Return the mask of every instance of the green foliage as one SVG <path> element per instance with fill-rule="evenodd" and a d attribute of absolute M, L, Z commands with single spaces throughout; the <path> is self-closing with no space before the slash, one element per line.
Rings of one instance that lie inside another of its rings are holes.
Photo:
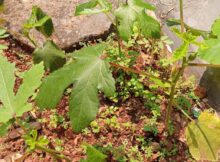
<path fill-rule="evenodd" d="M 212 35 L 210 31 L 206 31 L 198 29 L 196 29 L 184 23 L 184 26 L 187 32 L 190 33 L 195 36 L 201 36 L 205 39 L 207 39 L 211 37 L 212 37 Z M 181 21 L 179 19 L 175 19 L 171 18 L 167 20 L 167 25 L 170 27 L 174 26 L 181 25 Z"/>
<path fill-rule="evenodd" d="M 187 126 L 186 133 L 187 142 L 190 150 L 190 152 L 195 159 L 198 160 L 218 161 L 219 160 L 218 155 L 219 150 L 220 152 L 220 140 L 219 136 L 220 132 L 220 119 L 216 116 L 208 112 L 204 112 L 199 116 L 198 121 L 193 121 Z"/>
<path fill-rule="evenodd" d="M 212 34 L 218 36 L 216 37 L 220 37 L 220 18 L 216 20 L 215 21 L 212 26 Z"/>
<path fill-rule="evenodd" d="M 38 105 L 42 108 L 54 108 L 57 104 L 61 98 L 64 91 L 70 84 L 74 83 L 74 87 L 71 95 L 69 100 L 69 104 L 70 118 L 72 123 L 72 127 L 74 131 L 78 132 L 87 126 L 88 126 L 91 121 L 94 120 L 98 111 L 98 107 L 99 103 L 98 98 L 98 89 L 104 92 L 106 96 L 110 96 L 114 94 L 115 88 L 114 84 L 114 80 L 110 71 L 108 63 L 101 58 L 104 57 L 103 53 L 105 49 L 105 45 L 99 43 L 99 45 L 87 47 L 73 53 L 73 57 L 76 59 L 71 63 L 56 71 L 49 76 L 44 80 L 39 93 L 36 100 Z"/>
<path fill-rule="evenodd" d="M 140 31 L 143 35 L 147 37 L 160 38 L 160 25 L 155 19 L 150 16 L 149 17 L 146 13 L 146 9 L 153 10 L 154 10 L 154 7 L 146 3 L 141 0 L 128 0 L 128 3 L 122 6 L 115 10 L 114 14 L 118 23 L 117 28 L 120 36 L 123 40 L 128 41 L 131 37 L 133 33 L 133 27 L 135 23 L 139 24 L 137 25 Z"/>
<path fill-rule="evenodd" d="M 8 32 L 4 29 L 0 27 L 0 39 L 5 38 L 6 38 L 10 35 L 6 33 Z M 2 53 L 4 49 L 5 49 L 9 48 L 5 45 L 0 44 L 0 53 Z"/>
<path fill-rule="evenodd" d="M 108 157 L 95 148 L 93 146 L 86 144 L 85 147 L 86 145 L 86 149 L 87 159 L 85 160 L 81 160 L 81 162 L 104 162 L 107 160 L 104 160 Z"/>
<path fill-rule="evenodd" d="M 183 42 L 183 43 L 180 47 L 175 50 L 172 57 L 172 61 L 174 62 L 182 59 L 187 56 L 189 48 L 189 46 L 192 44 L 196 44 L 197 46 L 196 38 L 198 37 L 193 35 L 189 32 L 181 33 L 178 29 L 174 28 L 173 31 Z"/>
<path fill-rule="evenodd" d="M 8 32 L 3 28 L 0 27 L 0 39 L 5 38 L 6 38 L 10 35 L 6 33 Z"/>
<path fill-rule="evenodd" d="M 25 141 L 26 145 L 27 144 L 30 151 L 34 151 L 35 150 L 37 145 L 41 147 L 44 147 L 48 145 L 49 144 L 49 140 L 46 137 L 42 136 L 38 137 L 38 132 L 35 130 L 31 130 L 31 131 L 24 135 L 23 137 Z"/>
<path fill-rule="evenodd" d="M 13 91 L 15 82 L 15 78 L 14 74 L 15 70 L 15 65 L 8 62 L 7 59 L 2 56 L 0 56 L 0 99 L 4 106 L 0 108 L 0 115 L 1 113 L 0 123 L 4 123 L 8 122 L 11 118 L 18 117 L 22 116 L 24 112 L 26 112 L 32 109 L 32 105 L 26 101 L 30 98 L 29 97 L 33 95 L 35 90 L 39 87 L 41 83 L 41 79 L 44 73 L 43 66 L 42 64 L 39 64 L 32 67 L 29 71 L 25 72 L 24 71 L 23 83 L 20 87 L 16 95 L 15 95 Z"/>
<path fill-rule="evenodd" d="M 153 136 L 157 136 L 158 132 L 158 130 L 156 126 L 157 125 L 145 125 L 144 127 L 144 131 L 147 132 L 151 132 L 155 135 Z"/>
<path fill-rule="evenodd" d="M 211 64 L 220 64 L 220 57 L 219 53 L 220 49 L 220 38 L 216 39 L 212 39 L 206 40 L 204 41 L 204 45 L 200 47 L 199 51 L 198 52 L 198 56 L 202 59 L 206 61 Z"/>
<path fill-rule="evenodd" d="M 23 27 L 24 29 L 24 33 L 25 35 L 29 34 L 29 30 L 34 28 L 43 34 L 44 36 L 49 37 L 51 36 L 54 30 L 54 29 L 53 25 L 52 20 L 46 13 L 42 11 L 42 9 L 36 6 L 33 6 L 31 15 L 26 22 Z"/>
<path fill-rule="evenodd" d="M 88 2 L 84 3 L 77 6 L 75 11 L 75 15 L 91 14 L 102 13 L 106 13 L 111 12 L 115 16 L 116 24 L 115 22 L 119 35 L 123 40 L 128 41 L 131 37 L 134 32 L 133 33 L 133 28 L 136 22 L 138 27 L 140 31 L 140 33 L 147 37 L 160 38 L 160 25 L 158 21 L 157 21 L 146 13 L 146 10 L 155 10 L 155 7 L 147 3 L 142 0 L 130 0 L 125 4 L 121 6 L 114 11 L 112 11 L 112 4 L 110 3 L 106 0 L 91 0 Z M 97 8 L 98 5 L 101 8 Z"/>
<path fill-rule="evenodd" d="M 8 122 L 0 124 L 0 137 L 6 135 L 10 126 L 11 126 L 11 122 L 9 120 Z"/>
<path fill-rule="evenodd" d="M 42 60 L 44 63 L 44 65 L 47 71 L 48 70 L 52 71 L 56 70 L 61 67 L 66 63 L 65 52 L 64 52 L 55 45 L 57 44 L 53 44 L 55 43 L 51 41 L 47 41 L 43 47 L 44 48 L 37 48 L 33 53 L 33 59 L 35 64 L 37 64 L 41 62 Z"/>
<path fill-rule="evenodd" d="M 97 14 L 98 13 L 109 12 L 112 8 L 111 2 L 110 4 L 107 0 L 90 0 L 89 2 L 83 3 L 77 6 L 76 5 L 75 14 L 76 16 L 81 15 Z M 96 8 L 98 5 L 101 6 L 101 9 L 98 9 Z"/>
<path fill-rule="evenodd" d="M 220 57 L 219 53 L 220 49 L 220 19 L 217 19 L 212 26 L 212 31 L 211 31 L 213 35 L 217 36 L 216 38 L 212 38 L 212 37 L 206 40 L 204 40 L 202 47 L 201 45 L 198 51 L 198 56 L 202 59 L 206 61 L 211 64 L 220 64 Z"/>

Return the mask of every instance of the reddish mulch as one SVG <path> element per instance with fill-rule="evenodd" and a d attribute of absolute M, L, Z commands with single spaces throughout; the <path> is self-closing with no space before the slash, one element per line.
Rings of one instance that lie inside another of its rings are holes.
<path fill-rule="evenodd" d="M 142 137 L 147 140 L 147 139 L 152 138 L 152 146 L 154 149 L 153 156 L 149 158 L 146 157 L 143 151 L 140 151 L 143 157 L 143 162 L 153 161 L 168 162 L 173 161 L 182 162 L 191 161 L 186 153 L 187 147 L 185 143 L 184 132 L 184 128 L 188 121 L 178 112 L 173 113 L 174 125 L 174 134 L 167 138 L 164 134 L 164 125 L 162 122 L 157 123 L 157 127 L 159 131 L 156 136 L 151 133 L 148 133 L 143 130 L 144 126 L 148 121 L 148 117 L 152 115 L 150 110 L 145 108 L 143 101 L 137 98 L 131 98 L 119 105 L 117 110 L 112 114 L 108 114 L 103 117 L 106 110 L 112 103 L 103 99 L 101 100 L 100 111 L 99 115 L 97 117 L 97 122 L 100 129 L 98 133 L 93 133 L 92 129 L 88 128 L 86 133 L 75 134 L 69 126 L 66 130 L 61 124 L 56 127 L 50 126 L 50 117 L 54 112 L 50 110 L 46 110 L 41 112 L 37 111 L 35 114 L 37 119 L 47 119 L 42 125 L 42 128 L 39 132 L 40 135 L 45 135 L 51 142 L 50 147 L 55 149 L 56 145 L 53 139 L 59 139 L 63 141 L 62 146 L 63 154 L 69 157 L 74 162 L 80 161 L 80 159 L 86 157 L 82 147 L 83 143 L 102 146 L 110 144 L 115 148 L 122 146 L 126 141 L 126 146 L 125 150 L 129 151 L 132 147 L 137 145 L 140 150 L 141 144 L 137 139 L 138 137 Z M 28 70 L 32 63 L 32 57 L 20 49 L 18 45 L 12 39 L 8 39 L 1 42 L 1 43 L 8 44 L 10 48 L 3 53 L 9 61 L 14 63 L 20 72 Z M 23 140 L 21 138 L 11 139 L 5 137 L 0 139 L 0 159 L 9 158 L 15 153 L 24 154 L 26 147 Z M 172 149 L 174 142 L 177 146 L 177 153 L 173 156 L 158 159 L 158 149 L 157 147 L 162 140 L 164 144 L 163 148 L 167 149 L 168 151 Z M 53 160 L 50 155 L 40 152 L 36 152 L 27 157 L 25 161 L 29 162 L 30 161 L 34 162 L 43 161 L 48 162 Z M 59 115 L 62 115 L 67 123 L 69 121 L 67 116 L 68 108 L 68 95 L 65 95 L 57 107 L 57 111 Z M 113 117 L 116 116 L 119 127 L 110 126 L 104 122 L 104 119 Z M 161 104 L 161 115 L 160 121 L 164 121 L 165 107 L 166 100 L 163 101 L 165 102 Z M 23 80 L 16 78 L 15 93 L 22 81 Z M 116 161 L 110 154 L 108 161 Z M 129 122 L 130 126 L 126 126 Z"/>

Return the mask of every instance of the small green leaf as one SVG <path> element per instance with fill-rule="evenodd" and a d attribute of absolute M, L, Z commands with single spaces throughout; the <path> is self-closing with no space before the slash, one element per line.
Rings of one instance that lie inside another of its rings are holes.
<path fill-rule="evenodd" d="M 75 12 L 75 16 L 86 14 L 89 14 L 88 10 L 89 11 L 90 11 L 95 8 L 98 4 L 98 1 L 96 0 L 90 0 L 89 2 L 83 3 L 77 6 L 76 7 Z"/>
<path fill-rule="evenodd" d="M 106 157 L 106 155 L 102 153 L 98 150 L 92 146 L 87 144 L 84 146 L 86 146 L 86 150 L 87 158 L 86 160 L 81 160 L 81 162 L 106 162 L 107 155 Z"/>
<path fill-rule="evenodd" d="M 212 26 L 212 34 L 216 35 L 216 36 L 220 37 L 220 19 L 216 19 L 218 20 L 215 20 L 214 24 Z"/>
<path fill-rule="evenodd" d="M 160 38 L 160 25 L 158 21 L 148 15 L 147 16 L 146 9 L 153 9 L 153 7 L 150 7 L 150 5 L 146 3 L 141 0 L 128 0 L 128 4 L 122 6 L 115 10 L 114 14 L 117 20 L 117 26 L 119 34 L 122 39 L 126 41 L 131 38 L 132 34 L 134 33 L 133 28 L 135 23 L 137 22 L 137 26 L 142 34 L 147 37 L 158 38 Z"/>
<path fill-rule="evenodd" d="M 142 11 L 138 17 L 139 22 L 142 34 L 147 37 L 158 38 L 160 38 L 161 34 L 160 36 L 160 30 L 161 30 L 159 22 L 150 16 L 149 16 L 144 12 L 146 11 Z"/>
<path fill-rule="evenodd" d="M 31 15 L 30 17 L 24 25 L 24 30 L 29 30 L 33 28 L 34 28 L 43 34 L 44 36 L 49 37 L 51 36 L 54 30 L 53 23 L 52 24 L 52 19 L 38 7 L 37 6 L 33 6 Z"/>
<path fill-rule="evenodd" d="M 199 48 L 198 52 L 198 56 L 202 59 L 206 61 L 211 64 L 220 64 L 220 38 L 216 39 L 212 39 L 206 40 L 204 41 L 204 45 Z"/>
<path fill-rule="evenodd" d="M 108 12 L 112 9 L 112 4 L 105 0 L 90 0 L 89 2 L 83 3 L 77 6 L 76 5 L 75 16 L 82 15 L 86 15 L 95 14 L 99 13 Z M 98 7 L 96 6 L 99 5 L 101 6 L 101 9 L 97 8 L 94 7 Z"/>
<path fill-rule="evenodd" d="M 188 147 L 189 145 L 190 152 L 192 155 L 196 160 L 207 161 L 217 161 L 219 160 L 218 155 L 219 150 L 220 152 L 220 137 L 219 139 L 220 131 L 220 120 L 217 116 L 207 112 L 204 112 L 199 116 L 198 121 L 194 121 L 189 124 L 186 130 L 186 135 L 187 141 Z"/>
<path fill-rule="evenodd" d="M 46 69 L 52 71 L 56 70 L 61 67 L 66 63 L 65 53 L 60 49 L 51 41 L 47 41 L 44 45 L 44 47 L 42 48 L 37 48 L 33 53 L 33 59 L 35 64 L 37 64 L 41 62 L 42 60 L 44 63 L 44 65 Z"/>
<path fill-rule="evenodd" d="M 186 43 L 183 44 L 173 52 L 172 61 L 173 62 L 177 61 L 181 59 L 187 55 L 189 47 L 189 43 L 184 42 Z"/>
<path fill-rule="evenodd" d="M 135 6 L 136 6 L 147 9 L 148 10 L 156 10 L 155 6 L 152 5 L 148 3 L 143 1 L 144 0 L 131 0 L 133 1 L 129 1 L 129 3 L 134 5 Z"/>
<path fill-rule="evenodd" d="M 136 20 L 136 15 L 135 11 L 132 10 L 129 6 L 125 5 L 121 7 L 115 11 L 115 15 L 117 19 L 117 20 L 120 24 L 118 26 L 118 31 L 120 36 L 123 40 L 128 41 L 131 37 L 133 33 L 133 26 Z"/>
<path fill-rule="evenodd" d="M 10 35 L 6 33 L 8 32 L 3 28 L 0 27 L 0 39 L 5 38 L 9 36 Z"/>
<path fill-rule="evenodd" d="M 87 47 L 82 49 L 78 51 L 73 54 L 75 61 L 54 72 L 44 80 L 39 93 L 36 99 L 38 105 L 42 108 L 54 108 L 59 101 L 64 91 L 69 85 L 73 83 L 74 87 L 70 99 L 69 104 L 70 118 L 72 125 L 73 130 L 77 132 L 81 131 L 84 128 L 89 125 L 90 122 L 95 119 L 96 115 L 98 111 L 99 102 L 98 97 L 98 90 L 102 91 L 108 96 L 113 95 L 115 90 L 114 81 L 110 70 L 109 69 L 109 65 L 106 61 L 102 59 L 102 55 L 105 49 L 105 45 L 99 43 L 99 45 Z"/>
<path fill-rule="evenodd" d="M 199 47 L 200 43 L 196 42 L 196 40 L 197 36 L 192 35 L 192 33 L 188 32 L 181 33 L 177 28 L 173 28 L 173 32 L 183 41 L 183 44 L 173 52 L 173 56 L 171 61 L 174 62 L 182 59 L 187 56 L 188 52 L 188 51 L 190 44 L 198 45 Z"/>

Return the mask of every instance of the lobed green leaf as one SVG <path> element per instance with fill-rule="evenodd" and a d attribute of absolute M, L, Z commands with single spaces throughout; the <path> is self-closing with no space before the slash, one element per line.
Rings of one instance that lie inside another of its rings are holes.
<path fill-rule="evenodd" d="M 77 132 L 81 131 L 84 128 L 89 125 L 90 122 L 95 119 L 98 109 L 99 102 L 98 97 L 98 90 L 102 91 L 108 96 L 112 96 L 115 90 L 114 82 L 108 63 L 102 59 L 102 55 L 105 49 L 105 45 L 99 43 L 99 45 L 87 47 L 73 53 L 75 60 L 71 63 L 56 71 L 50 75 L 44 80 L 39 93 L 36 99 L 38 105 L 42 108 L 54 108 L 57 104 L 61 98 L 64 91 L 67 87 L 73 83 L 74 85 L 69 101 L 70 120 L 71 120 L 73 130 Z"/>
<path fill-rule="evenodd" d="M 8 122 L 11 118 L 18 117 L 22 116 L 24 112 L 30 111 L 32 107 L 32 105 L 26 101 L 34 94 L 35 89 L 37 89 L 41 83 L 41 79 L 44 73 L 43 66 L 43 64 L 39 64 L 32 67 L 29 71 L 24 73 L 23 83 L 18 91 L 16 95 L 15 95 L 13 91 L 14 87 L 15 79 L 14 73 L 15 69 L 15 65 L 8 62 L 6 58 L 0 55 L 0 100 L 3 104 L 3 105 L 0 109 L 0 113 L 1 117 L 0 119 L 0 123 L 4 123 Z"/>

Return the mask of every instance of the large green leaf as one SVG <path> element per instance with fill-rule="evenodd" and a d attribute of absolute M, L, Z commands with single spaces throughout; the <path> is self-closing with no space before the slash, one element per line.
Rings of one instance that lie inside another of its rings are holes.
<path fill-rule="evenodd" d="M 38 7 L 37 6 L 33 6 L 31 15 L 27 21 L 24 25 L 24 30 L 30 30 L 30 29 L 34 28 L 38 30 L 40 32 L 45 36 L 47 37 L 51 36 L 54 30 L 53 23 L 52 24 L 52 19 Z M 26 32 L 28 31 L 24 31 Z"/>
<path fill-rule="evenodd" d="M 220 120 L 217 116 L 207 112 L 203 112 L 199 117 L 198 121 L 194 121 L 189 124 L 186 130 L 186 135 L 187 141 L 188 147 L 189 145 L 190 152 L 195 159 L 198 160 L 202 160 L 217 161 L 219 160 L 218 155 L 219 150 L 220 152 L 220 137 L 219 139 L 220 131 Z"/>
<path fill-rule="evenodd" d="M 118 30 L 119 34 L 123 40 L 128 41 L 128 40 L 131 36 L 133 33 L 133 27 L 135 23 L 136 21 L 138 25 L 137 25 L 143 35 L 147 37 L 160 38 L 160 25 L 158 21 L 148 15 L 147 16 L 146 9 L 153 9 L 155 8 L 147 3 L 146 3 L 141 0 L 128 0 L 128 4 L 122 6 L 117 9 L 116 10 L 114 13 L 118 22 Z"/>
<path fill-rule="evenodd" d="M 87 159 L 85 160 L 81 160 L 81 162 L 104 162 L 107 160 L 104 160 L 108 157 L 107 156 L 92 146 L 87 144 L 86 145 L 86 149 Z"/>
<path fill-rule="evenodd" d="M 38 88 L 41 83 L 41 79 L 44 72 L 42 63 L 32 67 L 29 71 L 24 73 L 23 83 L 18 91 L 16 95 L 14 95 L 13 88 L 14 88 L 15 78 L 14 73 L 15 69 L 15 65 L 8 62 L 7 59 L 0 55 L 0 99 L 4 106 L 0 108 L 0 113 L 1 117 L 0 119 L 0 123 L 5 123 L 15 116 L 18 117 L 22 116 L 23 113 L 30 110 L 32 108 L 31 104 L 27 103 L 28 98 L 33 95 L 34 91 Z"/>
<path fill-rule="evenodd" d="M 75 60 L 71 63 L 56 71 L 50 75 L 44 80 L 39 93 L 36 100 L 38 105 L 42 108 L 54 108 L 59 101 L 62 96 L 63 92 L 69 85 L 73 83 L 74 87 L 72 93 L 70 97 L 69 104 L 70 117 L 72 125 L 73 130 L 77 132 L 81 131 L 84 128 L 89 125 L 90 122 L 95 119 L 98 109 L 99 102 L 98 97 L 98 90 L 102 91 L 108 96 L 112 96 L 115 90 L 114 81 L 111 73 L 109 69 L 109 65 L 106 61 L 102 59 L 102 55 L 106 45 L 100 44 L 99 45 L 87 47 L 80 50 L 74 53 Z"/>
<path fill-rule="evenodd" d="M 51 41 L 48 41 L 44 44 L 43 48 L 37 48 L 33 53 L 33 57 L 34 63 L 40 63 L 42 60 L 44 63 L 44 65 L 46 69 L 52 71 L 56 70 L 61 67 L 66 63 L 65 53 L 60 49 Z"/>
<path fill-rule="evenodd" d="M 212 39 L 206 40 L 204 41 L 204 45 L 199 47 L 198 53 L 199 57 L 204 60 L 211 64 L 220 64 L 220 38 L 216 39 Z"/>

